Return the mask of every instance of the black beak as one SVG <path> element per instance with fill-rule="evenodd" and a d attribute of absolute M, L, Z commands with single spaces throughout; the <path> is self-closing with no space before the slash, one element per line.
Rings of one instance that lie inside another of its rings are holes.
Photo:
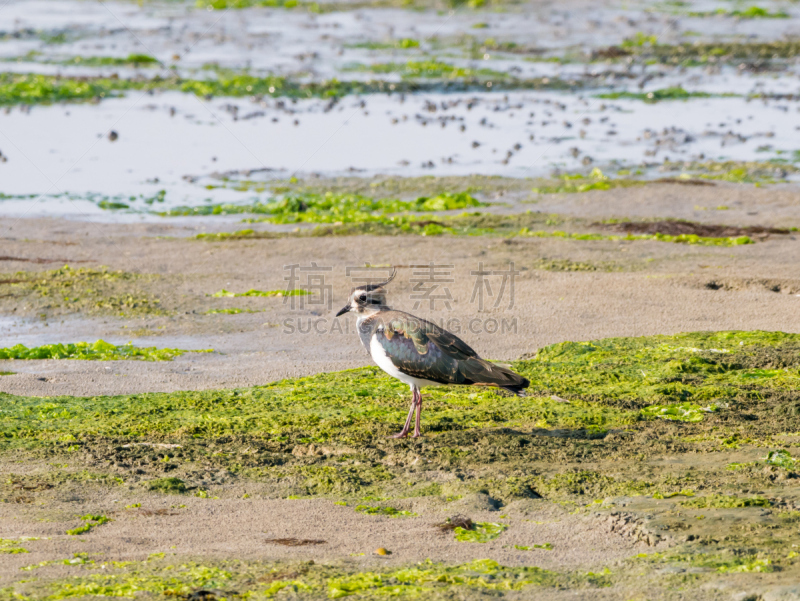
<path fill-rule="evenodd" d="M 336 315 L 336 317 L 342 316 L 343 315 L 351 310 L 351 306 L 349 305 L 347 305 L 341 309 Z"/>

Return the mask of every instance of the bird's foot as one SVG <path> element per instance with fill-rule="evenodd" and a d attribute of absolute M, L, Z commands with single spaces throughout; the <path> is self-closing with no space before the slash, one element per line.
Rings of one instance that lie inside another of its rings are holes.
<path fill-rule="evenodd" d="M 408 431 L 404 430 L 396 434 L 390 435 L 389 438 L 397 439 L 404 438 L 408 436 Z"/>

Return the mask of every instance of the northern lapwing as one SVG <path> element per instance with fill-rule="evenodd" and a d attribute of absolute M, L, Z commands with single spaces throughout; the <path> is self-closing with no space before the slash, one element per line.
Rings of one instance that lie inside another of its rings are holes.
<path fill-rule="evenodd" d="M 411 408 L 402 430 L 392 437 L 399 438 L 407 436 L 416 411 L 414 436 L 419 438 L 422 406 L 420 387 L 438 385 L 474 385 L 499 387 L 519 395 L 529 386 L 529 380 L 504 367 L 485 361 L 469 346 L 453 334 L 428 321 L 404 312 L 393 310 L 386 304 L 385 286 L 395 278 L 395 269 L 387 281 L 353 288 L 348 303 L 337 313 L 337 317 L 351 311 L 357 314 L 357 330 L 362 343 L 378 366 L 388 374 L 410 386 L 412 394 Z"/>

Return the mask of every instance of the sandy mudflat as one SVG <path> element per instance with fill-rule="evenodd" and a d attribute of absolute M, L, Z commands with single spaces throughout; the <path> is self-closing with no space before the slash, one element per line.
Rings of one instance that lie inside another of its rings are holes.
<path fill-rule="evenodd" d="M 482 237 L 392 237 L 294 238 L 213 242 L 192 239 L 193 233 L 222 226 L 212 218 L 128 225 L 45 219 L 3 220 L 2 256 L 5 273 L 49 270 L 66 263 L 76 268 L 106 268 L 148 276 L 134 281 L 136 293 L 158 298 L 166 313 L 124 317 L 92 312 L 75 314 L 56 298 L 3 296 L 3 346 L 101 339 L 144 346 L 214 349 L 213 353 L 187 354 L 170 362 L 5 361 L 0 369 L 16 373 L 0 378 L 0 391 L 23 396 L 104 395 L 243 387 L 370 364 L 347 316 L 334 327 L 333 313 L 343 304 L 351 285 L 346 266 L 400 265 L 389 299 L 396 308 L 413 310 L 412 265 L 429 262 L 451 266 L 451 308 L 423 306 L 414 312 L 447 322 L 487 358 L 514 360 L 553 342 L 711 330 L 756 329 L 800 332 L 800 249 L 795 234 L 769 237 L 749 246 L 711 247 L 648 241 L 592 241 Z M 328 498 L 288 500 L 228 469 L 201 468 L 197 475 L 214 498 L 152 493 L 140 486 L 151 474 L 100 458 L 68 459 L 64 465 L 22 454 L 5 461 L 11 503 L 0 504 L 0 539 L 38 538 L 24 543 L 29 553 L 6 556 L 0 582 L 16 583 L 20 568 L 85 552 L 102 561 L 144 561 L 152 553 L 199 561 L 298 562 L 310 560 L 351 572 L 387 569 L 422 560 L 458 564 L 487 557 L 507 566 L 530 566 L 576 572 L 622 565 L 637 553 L 664 550 L 683 540 L 664 529 L 654 537 L 652 507 L 600 513 L 539 500 L 514 501 L 494 510 L 480 494 L 449 503 L 428 497 L 393 500 L 393 507 L 416 514 L 405 518 L 363 515 Z M 659 185 L 638 189 L 546 198 L 534 209 L 594 219 L 631 215 L 690 218 L 699 222 L 784 225 L 800 221 L 800 197 L 792 188 L 774 191 Z M 329 267 L 330 305 L 294 307 L 282 298 L 215 298 L 214 291 L 279 290 L 286 286 L 284 266 L 295 262 Z M 502 269 L 512 260 L 518 271 L 513 308 L 488 306 L 482 313 L 473 301 L 476 268 Z M 483 544 L 460 543 L 434 526 L 457 514 L 510 526 L 502 538 Z M 109 474 L 127 483 L 118 488 L 67 481 L 52 488 L 47 478 L 84 469 Z M 46 580 L 83 576 L 82 567 L 47 564 L 37 573 Z M 103 514 L 112 520 L 79 537 L 64 532 L 81 524 L 82 514 Z M 735 213 L 693 210 L 694 205 L 722 202 L 736 205 Z M 621 599 L 639 586 L 628 581 L 602 594 Z M 730 455 L 726 461 L 753 461 L 764 455 L 759 449 Z M 256 311 L 237 315 L 205 313 L 210 309 L 234 307 Z M 651 475 L 672 465 L 668 455 L 648 464 Z M 492 319 L 509 324 L 506 332 L 485 332 Z M 613 469 L 578 460 L 569 469 Z M 285 547 L 273 539 L 325 541 Z M 584 265 L 579 271 L 553 271 L 553 265 Z M 377 547 L 392 549 L 388 558 L 372 554 Z M 553 550 L 514 547 L 550 543 Z M 298 457 L 313 451 L 301 445 L 291 452 Z M 567 593 L 547 590 L 546 597 L 556 599 Z M 786 583 L 777 577 L 769 582 L 773 589 Z M 319 331 L 300 333 L 311 322 Z"/>

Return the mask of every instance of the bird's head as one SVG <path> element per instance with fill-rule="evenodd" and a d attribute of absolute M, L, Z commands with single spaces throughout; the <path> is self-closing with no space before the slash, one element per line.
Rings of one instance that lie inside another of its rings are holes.
<path fill-rule="evenodd" d="M 338 317 L 348 312 L 354 312 L 360 315 L 369 315 L 389 308 L 386 304 L 386 293 L 384 286 L 393 280 L 396 274 L 396 269 L 393 269 L 392 273 L 386 281 L 379 283 L 362 286 L 353 289 L 347 303 L 336 315 Z"/>

